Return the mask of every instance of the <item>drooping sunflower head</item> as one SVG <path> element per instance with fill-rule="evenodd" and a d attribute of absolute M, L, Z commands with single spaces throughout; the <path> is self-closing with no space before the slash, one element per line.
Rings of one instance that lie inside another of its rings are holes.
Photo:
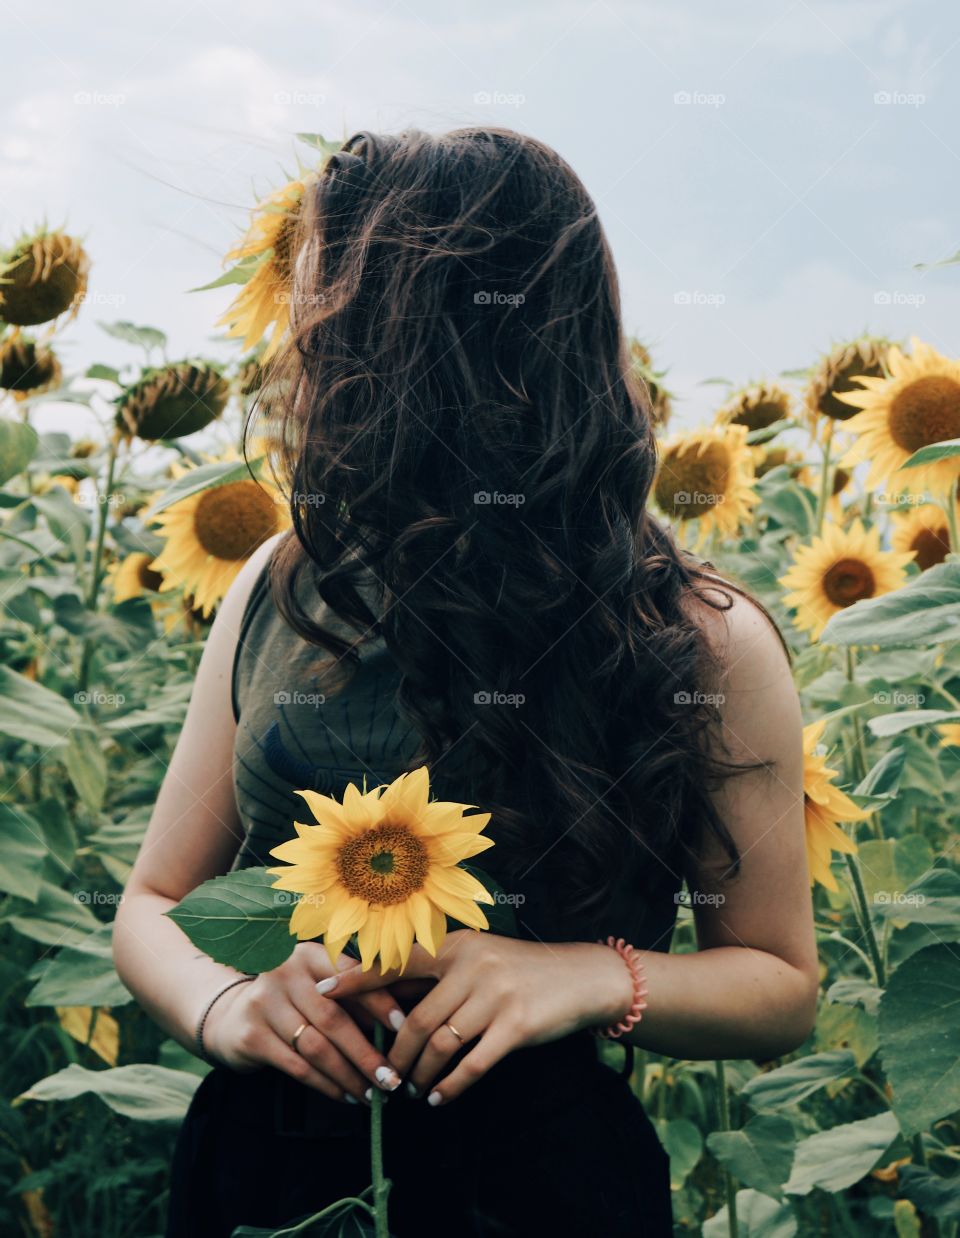
<path fill-rule="evenodd" d="M 733 393 L 718 411 L 715 420 L 716 425 L 736 424 L 745 426 L 748 431 L 762 430 L 777 422 L 791 417 L 793 410 L 793 397 L 786 389 L 774 383 L 761 382 L 747 386 Z"/>
<path fill-rule="evenodd" d="M 274 887 L 302 895 L 292 912 L 290 931 L 302 940 L 322 937 L 335 965 L 347 941 L 356 933 L 364 971 L 379 957 L 382 970 L 405 967 L 415 940 L 434 956 L 445 938 L 448 915 L 466 926 L 484 930 L 489 924 L 478 904 L 495 901 L 481 883 L 458 865 L 493 845 L 493 840 L 480 834 L 491 818 L 489 813 L 467 815 L 470 805 L 430 800 L 429 772 L 424 766 L 366 794 L 350 783 L 341 801 L 310 791 L 300 791 L 317 824 L 294 823 L 297 836 L 270 851 L 285 866 L 268 869 L 277 879 Z"/>
<path fill-rule="evenodd" d="M 868 487 L 890 477 L 920 448 L 960 437 L 960 361 L 949 359 L 914 337 L 909 356 L 893 345 L 887 354 L 889 377 L 858 377 L 859 386 L 838 398 L 857 412 L 846 425 L 857 437 L 841 463 L 849 466 L 869 459 Z M 914 488 L 946 492 L 960 472 L 960 456 L 909 469 L 901 475 Z"/>
<path fill-rule="evenodd" d="M 261 362 L 265 364 L 276 351 L 289 324 L 289 309 L 292 292 L 295 240 L 306 187 L 317 175 L 311 172 L 289 182 L 269 195 L 254 208 L 250 224 L 241 242 L 226 254 L 225 261 L 238 264 L 250 274 L 241 290 L 217 323 L 226 326 L 228 336 L 242 339 L 244 349 L 252 349 L 273 325 Z"/>
<path fill-rule="evenodd" d="M 222 599 L 247 560 L 266 540 L 290 526 L 289 509 L 279 490 L 273 485 L 250 478 L 211 487 L 189 496 L 161 511 L 155 518 L 166 544 L 149 566 L 163 576 L 160 592 L 180 589 L 193 596 L 194 605 L 206 618 Z"/>
<path fill-rule="evenodd" d="M 156 369 L 148 369 L 134 385 L 125 390 L 117 400 L 117 425 L 128 437 L 136 436 L 146 441 L 184 437 L 201 429 L 221 415 L 229 397 L 230 386 L 228 381 L 216 367 L 203 362 L 182 361 Z"/>
<path fill-rule="evenodd" d="M 735 533 L 740 523 L 748 517 L 758 497 L 754 488 L 754 457 L 746 441 L 747 428 L 741 424 L 701 429 L 679 435 L 663 444 L 654 490 L 656 503 L 667 516 L 682 522 L 699 519 L 701 541 L 713 528 L 726 535 Z"/>
<path fill-rule="evenodd" d="M 10 392 L 16 400 L 21 401 L 56 387 L 61 383 L 62 373 L 60 363 L 53 350 L 16 331 L 0 341 L 0 388 Z"/>
<path fill-rule="evenodd" d="M 950 534 L 946 512 L 937 504 L 922 504 L 906 512 L 894 511 L 891 515 L 892 528 L 891 545 L 895 551 L 914 555 L 917 566 L 923 571 L 944 561 L 950 550 Z"/>
<path fill-rule="evenodd" d="M 649 398 L 651 418 L 654 426 L 659 429 L 666 427 L 672 413 L 672 397 L 663 385 L 664 372 L 654 370 L 650 352 L 640 340 L 633 338 L 629 341 L 630 375 L 640 385 L 645 388 Z"/>
<path fill-rule="evenodd" d="M 234 378 L 235 386 L 241 397 L 245 397 L 253 395 L 261 389 L 264 379 L 263 361 L 262 350 L 258 350 L 244 357 L 238 362 Z"/>
<path fill-rule="evenodd" d="M 62 232 L 42 229 L 21 239 L 0 258 L 0 320 L 14 326 L 30 326 L 50 322 L 66 313 L 75 314 L 86 292 L 89 269 L 89 259 L 80 241 Z"/>
<path fill-rule="evenodd" d="M 808 864 L 812 883 L 817 881 L 831 891 L 837 891 L 838 886 L 830 868 L 833 851 L 849 854 L 857 853 L 857 844 L 839 827 L 839 823 L 851 823 L 865 820 L 870 814 L 860 808 L 833 783 L 837 772 L 826 767 L 826 757 L 817 751 L 826 723 L 824 719 L 804 727 L 803 731 L 805 823 Z"/>
<path fill-rule="evenodd" d="M 880 546 L 880 531 L 876 525 L 868 529 L 857 519 L 847 529 L 831 523 L 826 524 L 822 534 L 796 550 L 793 564 L 779 582 L 788 590 L 783 599 L 784 603 L 795 610 L 794 623 L 798 629 L 809 631 L 813 640 L 817 640 L 831 616 L 859 601 L 893 591 L 906 583 L 905 566 L 912 560 L 912 554 L 885 550 Z"/>
<path fill-rule="evenodd" d="M 800 478 L 805 475 L 804 458 L 800 452 L 790 448 L 757 444 L 751 448 L 755 463 L 755 474 L 758 479 L 778 467 L 787 467 L 792 478 Z"/>
<path fill-rule="evenodd" d="M 813 425 L 820 416 L 835 421 L 846 421 L 854 416 L 855 410 L 841 399 L 844 394 L 857 389 L 857 380 L 862 377 L 880 378 L 885 374 L 890 340 L 865 335 L 855 340 L 837 345 L 822 357 L 812 373 L 804 395 L 804 405 L 808 418 Z"/>
<path fill-rule="evenodd" d="M 129 554 L 113 563 L 108 572 L 108 582 L 117 604 L 151 593 L 158 593 L 163 582 L 163 576 L 151 567 L 153 556 L 147 553 L 138 551 Z"/>

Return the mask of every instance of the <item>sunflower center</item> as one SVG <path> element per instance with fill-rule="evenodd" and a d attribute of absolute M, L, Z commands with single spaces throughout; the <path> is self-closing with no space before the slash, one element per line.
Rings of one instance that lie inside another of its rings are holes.
<path fill-rule="evenodd" d="M 158 592 L 163 582 L 163 577 L 161 573 L 149 567 L 150 559 L 148 555 L 140 563 L 138 570 L 138 578 L 140 587 L 146 591 Z"/>
<path fill-rule="evenodd" d="M 875 578 L 868 565 L 861 560 L 846 558 L 837 561 L 828 569 L 823 578 L 823 590 L 830 602 L 841 608 L 847 607 L 862 599 L 873 596 L 875 588 Z"/>
<path fill-rule="evenodd" d="M 747 426 L 751 430 L 757 430 L 766 428 L 787 415 L 787 410 L 779 403 L 767 400 L 752 402 L 747 402 L 742 408 L 732 419 L 733 424 L 739 424 Z"/>
<path fill-rule="evenodd" d="M 820 409 L 827 416 L 835 420 L 845 421 L 855 415 L 861 410 L 838 399 L 836 395 L 863 390 L 862 386 L 854 380 L 864 377 L 882 377 L 883 369 L 879 363 L 865 365 L 858 356 L 837 372 L 828 390 L 824 392 L 820 402 Z"/>
<path fill-rule="evenodd" d="M 916 564 L 922 571 L 944 561 L 949 550 L 949 534 L 946 524 L 936 528 L 925 528 L 920 530 L 910 542 L 910 549 L 916 552 Z"/>
<path fill-rule="evenodd" d="M 952 378 L 941 375 L 926 375 L 915 380 L 898 393 L 891 403 L 888 420 L 890 435 L 899 446 L 912 453 L 927 445 L 960 437 L 960 384 Z"/>
<path fill-rule="evenodd" d="M 344 886 L 351 895 L 378 905 L 390 905 L 402 902 L 422 887 L 429 870 L 429 857 L 423 842 L 404 825 L 381 825 L 349 840 L 340 850 L 337 857 L 337 867 Z"/>
<path fill-rule="evenodd" d="M 725 498 L 727 481 L 731 470 L 730 454 L 722 443 L 708 443 L 702 452 L 689 451 L 672 453 L 665 459 L 656 482 L 655 495 L 657 502 L 663 511 L 680 519 L 690 519 L 707 514 L 710 508 L 722 502 Z"/>
<path fill-rule="evenodd" d="M 194 528 L 197 539 L 205 551 L 223 560 L 239 560 L 247 557 L 277 530 L 277 509 L 273 498 L 254 480 L 246 480 L 209 489 L 204 492 L 197 506 L 194 517 Z"/>

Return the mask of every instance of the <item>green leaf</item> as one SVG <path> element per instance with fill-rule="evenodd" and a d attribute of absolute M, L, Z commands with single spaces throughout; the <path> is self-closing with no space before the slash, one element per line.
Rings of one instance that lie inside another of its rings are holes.
<path fill-rule="evenodd" d="M 960 959 L 952 946 L 940 943 L 916 951 L 893 972 L 879 1007 L 881 1061 L 893 1092 L 893 1107 L 905 1136 L 915 1135 L 940 1118 L 960 1108 L 960 1036 L 957 1029 L 957 1010 L 960 1006 Z"/>
<path fill-rule="evenodd" d="M 130 1003 L 134 998 L 123 985 L 114 968 L 111 949 L 112 925 L 103 925 L 78 944 L 61 949 L 55 959 L 43 961 L 39 970 L 40 978 L 25 1000 L 26 1007 L 47 1006 L 67 1006 L 116 1007 Z M 76 897 L 90 897 L 90 891 L 80 893 Z"/>
<path fill-rule="evenodd" d="M 122 385 L 118 370 L 108 366 L 100 364 L 94 364 L 89 367 L 85 373 L 85 377 L 89 379 L 106 380 L 118 385 Z"/>
<path fill-rule="evenodd" d="M 899 898 L 875 908 L 875 913 L 882 918 L 926 925 L 937 928 L 940 935 L 947 936 L 944 930 L 960 931 L 960 875 L 950 869 L 932 868 L 906 888 Z"/>
<path fill-rule="evenodd" d="M 936 726 L 943 722 L 960 721 L 960 711 L 931 709 L 933 710 L 911 710 L 876 716 L 868 720 L 868 727 L 875 736 L 883 738 L 922 726 Z"/>
<path fill-rule="evenodd" d="M 42 885 L 35 903 L 18 903 L 7 909 L 9 913 L 8 923 L 20 934 L 34 941 L 53 946 L 75 945 L 80 943 L 100 925 L 88 906 L 77 902 L 70 892 L 45 880 Z"/>
<path fill-rule="evenodd" d="M 242 1225 L 232 1231 L 231 1238 L 294 1238 L 297 1234 L 305 1238 L 375 1238 L 375 1227 L 368 1213 L 349 1201 L 338 1201 L 320 1214 L 309 1215 L 286 1223 L 279 1229 L 268 1229 Z"/>
<path fill-rule="evenodd" d="M 931 868 L 935 856 L 928 840 L 919 834 L 907 834 L 899 838 L 865 841 L 858 846 L 862 880 L 869 899 L 878 906 L 890 904 L 915 881 Z"/>
<path fill-rule="evenodd" d="M 956 640 L 960 633 L 960 562 L 949 561 L 934 566 L 912 580 L 904 587 L 891 593 L 858 602 L 834 615 L 827 625 L 821 638 L 822 643 L 844 645 L 874 645 L 884 648 L 903 646 L 912 647 L 928 646 L 946 640 Z"/>
<path fill-rule="evenodd" d="M 741 1094 L 755 1109 L 776 1109 L 798 1103 L 829 1083 L 847 1078 L 858 1073 L 854 1056 L 849 1050 L 835 1050 L 798 1059 L 767 1073 L 758 1075 L 744 1085 Z"/>
<path fill-rule="evenodd" d="M 258 973 L 275 969 L 291 955 L 297 940 L 291 933 L 289 921 L 297 896 L 273 887 L 274 878 L 265 868 L 248 868 L 206 881 L 190 893 L 166 914 L 176 922 L 198 948 L 217 961 L 247 973 Z"/>
<path fill-rule="evenodd" d="M 794 1238 L 797 1232 L 797 1222 L 791 1206 L 786 1203 L 780 1203 L 765 1194 L 749 1189 L 736 1192 L 736 1208 L 738 1224 L 738 1238 Z M 702 1231 L 703 1238 L 729 1238 L 728 1210 L 725 1206 L 703 1224 Z"/>
<path fill-rule="evenodd" d="M 788 1194 L 805 1195 L 816 1187 L 830 1192 L 841 1191 L 853 1185 L 870 1172 L 898 1135 L 897 1120 L 893 1113 L 885 1112 L 875 1116 L 834 1127 L 810 1136 L 797 1145 L 792 1174 L 784 1189 Z"/>
<path fill-rule="evenodd" d="M 732 1176 L 745 1186 L 753 1188 L 777 1199 L 783 1199 L 782 1187 L 790 1175 L 796 1142 L 792 1122 L 782 1117 L 761 1114 L 753 1117 L 739 1130 L 713 1132 L 707 1139 L 707 1148 Z"/>
<path fill-rule="evenodd" d="M 63 761 L 72 783 L 84 805 L 94 813 L 99 813 L 102 806 L 107 784 L 107 769 L 106 760 L 95 733 L 90 727 L 77 726 L 71 733 L 69 742 L 63 754 Z"/>
<path fill-rule="evenodd" d="M 914 269 L 921 270 L 927 270 L 942 266 L 946 266 L 960 263 L 960 249 L 956 253 L 949 257 L 930 263 L 918 263 L 914 264 Z"/>
<path fill-rule="evenodd" d="M 343 142 L 336 142 L 326 139 L 319 134 L 301 132 L 294 135 L 298 140 L 311 147 L 318 150 L 327 155 L 332 155 L 338 152 L 343 146 Z"/>
<path fill-rule="evenodd" d="M 39 1081 L 16 1099 L 16 1104 L 27 1100 L 44 1102 L 70 1100 L 85 1094 L 93 1094 L 121 1115 L 145 1121 L 177 1121 L 182 1118 L 200 1081 L 195 1074 L 143 1063 L 103 1070 L 88 1070 L 74 1063 L 62 1070 Z"/>
<path fill-rule="evenodd" d="M 915 451 L 899 468 L 908 469 L 933 463 L 942 460 L 960 456 L 960 438 L 948 440 L 942 440 L 922 447 Z"/>
<path fill-rule="evenodd" d="M 0 486 L 19 474 L 26 468 L 36 451 L 38 443 L 38 433 L 28 424 L 6 418 L 0 418 Z"/>
<path fill-rule="evenodd" d="M 802 538 L 809 536 L 814 531 L 815 521 L 815 509 L 810 492 L 791 481 L 763 494 L 760 511 L 774 518 L 779 525 L 796 533 Z"/>
<path fill-rule="evenodd" d="M 79 716 L 62 696 L 6 667 L 0 666 L 0 734 L 48 749 L 62 748 L 68 741 L 69 733 L 79 721 Z"/>
<path fill-rule="evenodd" d="M 220 276 L 208 283 L 188 290 L 190 292 L 199 292 L 232 285 L 243 285 L 248 283 L 259 267 L 273 255 L 271 249 L 262 253 L 249 256 L 240 260 Z"/>
<path fill-rule="evenodd" d="M 937 1217 L 942 1220 L 960 1220 L 960 1174 L 955 1174 L 950 1178 L 941 1177 L 925 1167 L 911 1164 L 900 1168 L 898 1172 L 898 1187 L 903 1196 L 910 1201 L 924 1214 Z"/>
<path fill-rule="evenodd" d="M 865 980 L 854 978 L 837 980 L 826 992 L 828 1002 L 862 1007 L 869 1015 L 876 1015 L 883 990 Z"/>
<path fill-rule="evenodd" d="M 15 809 L 12 805 L 0 803 L 0 890 L 35 903 L 39 895 L 44 865 L 48 854 L 42 826 L 24 809 Z"/>
<path fill-rule="evenodd" d="M 905 749 L 898 747 L 890 750 L 874 765 L 853 792 L 854 796 L 891 799 L 897 795 L 903 770 L 905 757 Z"/>
<path fill-rule="evenodd" d="M 85 556 L 87 543 L 90 536 L 90 518 L 86 510 L 64 489 L 56 487 L 43 494 L 30 496 L 30 504 L 45 520 L 52 533 L 69 547 L 70 553 L 77 564 L 81 564 Z"/>
<path fill-rule="evenodd" d="M 478 866 L 469 861 L 458 865 L 477 879 L 494 899 L 494 904 L 479 904 L 488 921 L 489 931 L 499 936 L 519 937 L 516 908 L 518 904 L 514 896 L 507 894 L 499 883 L 488 873 Z"/>
<path fill-rule="evenodd" d="M 216 462 L 193 469 L 175 480 L 145 514 L 144 518 L 148 521 L 170 506 L 201 491 L 234 482 L 249 480 L 252 474 L 256 477 L 258 460 L 250 461 L 250 468 L 246 462 L 241 460 L 240 462 Z"/>
<path fill-rule="evenodd" d="M 120 321 L 112 324 L 100 321 L 97 325 L 110 336 L 123 341 L 143 348 L 148 351 L 154 348 L 164 349 L 168 339 L 166 334 L 158 329 L 147 326 L 138 326 L 127 321 Z"/>
<path fill-rule="evenodd" d="M 656 1127 L 658 1136 L 668 1154 L 670 1162 L 670 1184 L 672 1190 L 679 1190 L 699 1162 L 703 1151 L 703 1139 L 698 1127 L 688 1119 L 681 1118 L 670 1121 L 656 1121 Z"/>

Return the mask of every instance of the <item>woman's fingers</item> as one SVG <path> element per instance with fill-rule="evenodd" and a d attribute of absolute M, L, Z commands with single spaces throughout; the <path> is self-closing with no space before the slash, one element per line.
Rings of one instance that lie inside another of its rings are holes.
<path fill-rule="evenodd" d="M 341 1091 L 360 1101 L 369 1087 L 369 1083 L 352 1065 L 332 1042 L 308 1024 L 298 1038 L 295 1051 L 323 1076 L 332 1081 Z M 302 1018 L 297 1026 L 302 1025 Z"/>
<path fill-rule="evenodd" d="M 437 984 L 409 1013 L 390 1050 L 389 1061 L 401 1076 L 407 1077 L 434 1034 L 466 1004 L 470 993 L 467 979 L 450 974 Z M 471 1017 L 475 1022 L 469 1036 L 476 1036 L 491 1018 L 493 1011 L 485 1019 L 480 1015 L 479 1003 L 471 1003 Z M 457 1029 L 467 1040 L 466 1029 Z M 457 1038 L 447 1031 L 451 1041 Z"/>
<path fill-rule="evenodd" d="M 262 1060 L 279 1069 L 297 1081 L 318 1091 L 334 1100 L 343 1101 L 345 1092 L 297 1052 L 291 1048 L 277 1035 L 273 1034 L 262 1050 Z"/>
<path fill-rule="evenodd" d="M 387 1091 L 392 1091 L 399 1085 L 400 1079 L 394 1068 L 369 1040 L 350 1015 L 337 1003 L 319 994 L 315 985 L 306 977 L 291 986 L 291 999 L 312 1027 L 335 1046 L 346 1059 L 370 1082 Z"/>
<path fill-rule="evenodd" d="M 427 1103 L 433 1106 L 447 1103 L 459 1096 L 481 1078 L 516 1046 L 508 1031 L 493 1023 L 475 1046 L 467 1053 L 446 1078 L 440 1081 L 427 1095 Z"/>
<path fill-rule="evenodd" d="M 378 990 L 358 996 L 355 1000 L 355 1004 L 364 1010 L 374 1019 L 390 1031 L 395 1032 L 399 1031 L 405 1020 L 405 1015 L 392 994 L 387 990 Z"/>
<path fill-rule="evenodd" d="M 475 1001 L 468 1001 L 434 1029 L 428 1037 L 407 1075 L 407 1089 L 410 1095 L 421 1096 L 428 1093 L 433 1082 L 448 1069 L 452 1061 L 469 1049 L 489 1021 L 489 1014 Z"/>
<path fill-rule="evenodd" d="M 384 988 L 385 981 L 358 989 L 353 993 L 339 988 L 339 978 L 355 970 L 360 970 L 359 963 L 348 955 L 340 954 L 336 969 L 332 966 L 325 947 L 318 943 L 304 943 L 300 948 L 303 952 L 303 958 L 311 974 L 318 983 L 338 976 L 337 987 L 330 989 L 330 996 L 355 996 L 372 1017 L 392 1031 L 396 1031 L 403 1024 L 404 1014 L 393 994 Z"/>

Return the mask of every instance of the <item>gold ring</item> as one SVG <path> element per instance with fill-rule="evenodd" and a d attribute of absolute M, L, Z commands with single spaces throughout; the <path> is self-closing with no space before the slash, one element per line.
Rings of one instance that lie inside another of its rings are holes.
<path fill-rule="evenodd" d="M 447 1022 L 443 1025 L 457 1038 L 461 1045 L 465 1043 L 463 1037 L 455 1027 L 449 1022 Z"/>
<path fill-rule="evenodd" d="M 298 1047 L 298 1039 L 307 1027 L 309 1023 L 303 1022 L 297 1029 L 293 1035 L 291 1042 L 291 1045 L 294 1050 L 299 1052 Z"/>

